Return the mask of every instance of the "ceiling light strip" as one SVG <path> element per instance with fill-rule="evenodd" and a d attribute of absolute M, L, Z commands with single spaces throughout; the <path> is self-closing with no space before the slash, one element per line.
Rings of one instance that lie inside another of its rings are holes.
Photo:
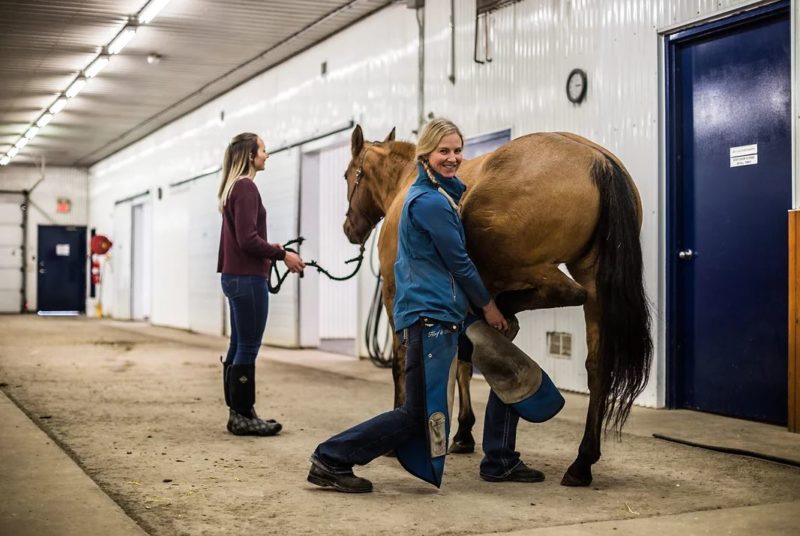
<path fill-rule="evenodd" d="M 6 166 L 29 141 L 37 135 L 40 129 L 45 127 L 52 119 L 58 113 L 64 108 L 68 100 L 77 96 L 89 80 L 97 75 L 104 68 L 109 64 L 111 55 L 119 54 L 135 35 L 139 25 L 149 24 L 167 4 L 171 0 L 151 0 L 142 8 L 136 16 L 130 19 L 136 23 L 126 24 L 121 30 L 88 65 L 71 83 L 65 92 L 59 94 L 56 100 L 29 127 L 25 133 L 4 156 L 0 157 L 0 166 Z"/>

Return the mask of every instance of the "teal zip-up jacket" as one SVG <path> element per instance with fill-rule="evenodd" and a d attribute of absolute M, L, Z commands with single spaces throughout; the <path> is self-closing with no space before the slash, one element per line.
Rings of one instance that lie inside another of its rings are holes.
<path fill-rule="evenodd" d="M 394 267 L 396 290 L 393 310 L 395 329 L 399 331 L 415 323 L 422 316 L 448 323 L 460 323 L 466 318 L 469 302 L 480 309 L 489 303 L 490 296 L 466 250 L 464 230 L 459 215 L 431 182 L 422 166 L 418 164 L 418 176 L 408 193 L 402 210 L 398 233 L 398 251 Z M 448 179 L 437 174 L 436 178 L 455 203 L 459 203 L 467 187 L 456 177 Z"/>

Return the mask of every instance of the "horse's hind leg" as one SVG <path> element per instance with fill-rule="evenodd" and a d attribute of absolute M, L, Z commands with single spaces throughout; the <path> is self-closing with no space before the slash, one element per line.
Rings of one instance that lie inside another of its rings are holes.
<path fill-rule="evenodd" d="M 580 445 L 577 458 L 568 469 L 562 479 L 561 484 L 567 486 L 589 486 L 592 481 L 592 465 L 598 461 L 601 455 L 600 446 L 603 410 L 606 403 L 606 391 L 603 387 L 599 367 L 600 305 L 598 299 L 595 281 L 596 272 L 592 258 L 585 258 L 579 263 L 569 266 L 570 272 L 587 291 L 587 297 L 584 307 L 588 353 L 586 363 L 590 396 L 584 435 Z"/>
<path fill-rule="evenodd" d="M 471 362 L 463 361 L 460 358 L 457 363 L 457 379 L 459 399 L 458 429 L 453 439 L 449 452 L 454 454 L 467 453 L 473 453 L 475 448 L 475 441 L 472 433 L 472 429 L 476 421 L 471 404 L 470 384 L 473 373 L 473 366 Z"/>
<path fill-rule="evenodd" d="M 527 269 L 523 267 L 509 271 L 508 280 L 498 282 L 505 290 L 496 297 L 497 306 L 507 318 L 521 311 L 559 307 L 584 305 L 587 293 L 584 287 L 560 270 L 554 264 Z"/>

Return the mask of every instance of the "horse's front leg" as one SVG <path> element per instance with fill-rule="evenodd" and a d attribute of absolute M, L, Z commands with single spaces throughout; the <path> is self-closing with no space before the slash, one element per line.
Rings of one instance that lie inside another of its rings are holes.
<path fill-rule="evenodd" d="M 473 453 L 475 449 L 475 440 L 471 432 L 476 420 L 471 406 L 470 383 L 473 373 L 473 366 L 471 362 L 465 361 L 459 359 L 457 363 L 457 372 L 456 372 L 459 397 L 458 429 L 448 452 L 455 454 L 466 453 Z"/>

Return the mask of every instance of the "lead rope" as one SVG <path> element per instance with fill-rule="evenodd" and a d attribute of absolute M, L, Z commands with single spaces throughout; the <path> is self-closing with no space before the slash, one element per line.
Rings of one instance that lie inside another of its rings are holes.
<path fill-rule="evenodd" d="M 359 255 L 346 261 L 344 264 L 357 263 L 352 273 L 345 276 L 334 276 L 327 270 L 321 266 L 314 260 L 305 263 L 306 268 L 315 268 L 318 272 L 335 281 L 345 281 L 355 276 L 359 270 L 363 261 L 365 246 L 361 243 Z M 268 282 L 268 288 L 270 293 L 274 294 L 278 293 L 289 272 L 288 268 L 282 275 L 276 265 L 273 261 Z M 288 252 L 299 254 L 299 248 L 306 239 L 302 236 L 284 243 L 282 248 Z M 274 275 L 277 279 L 277 284 L 273 285 L 272 280 Z M 296 243 L 298 249 L 288 247 Z"/>

